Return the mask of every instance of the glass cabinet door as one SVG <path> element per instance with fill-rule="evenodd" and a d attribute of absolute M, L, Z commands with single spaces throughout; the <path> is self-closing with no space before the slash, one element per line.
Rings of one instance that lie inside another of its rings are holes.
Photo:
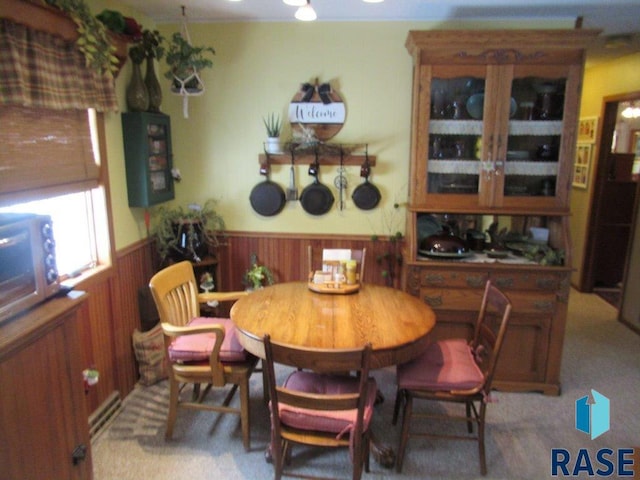
<path fill-rule="evenodd" d="M 472 65 L 451 67 L 443 66 L 433 67 L 423 74 L 422 84 L 429 86 L 428 93 L 422 92 L 421 130 L 429 133 L 419 145 L 419 157 L 426 159 L 417 165 L 416 198 L 421 202 L 438 201 L 453 202 L 456 207 L 494 207 L 555 209 L 566 203 L 568 181 L 559 186 L 558 178 L 570 179 L 572 159 L 563 158 L 563 152 L 572 152 L 571 138 L 565 138 L 564 133 L 574 120 L 565 118 L 567 92 L 579 90 L 579 79 L 572 76 L 572 67 L 535 65 Z M 569 99 L 576 104 L 578 97 L 576 92 Z"/>
<path fill-rule="evenodd" d="M 509 118 L 504 167 L 503 195 L 505 204 L 525 200 L 542 202 L 552 200 L 556 195 L 563 148 L 563 135 L 565 104 L 565 95 L 568 85 L 568 70 L 560 68 L 533 68 L 529 66 L 515 69 L 511 84 L 511 100 L 515 108 L 514 114 Z"/>
<path fill-rule="evenodd" d="M 477 195 L 478 191 L 482 141 L 485 80 L 483 77 L 462 75 L 457 77 L 449 78 L 434 77 L 431 81 L 431 93 L 428 149 L 427 184 L 427 193 L 435 194 Z"/>

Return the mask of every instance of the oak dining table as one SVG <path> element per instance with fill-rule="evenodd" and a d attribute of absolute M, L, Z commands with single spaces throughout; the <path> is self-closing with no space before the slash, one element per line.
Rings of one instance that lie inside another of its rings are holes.
<path fill-rule="evenodd" d="M 429 335 L 435 324 L 435 314 L 431 308 L 419 299 L 398 289 L 365 283 L 355 292 L 347 294 L 333 293 L 319 293 L 310 289 L 308 282 L 290 282 L 273 285 L 257 290 L 235 302 L 230 311 L 230 316 L 237 329 L 237 338 L 246 350 L 261 358 L 265 358 L 264 347 L 262 339 L 268 333 L 273 341 L 306 348 L 329 349 L 341 349 L 360 348 L 369 342 L 372 346 L 371 368 L 376 369 L 404 363 L 418 356 L 426 347 L 429 342 Z M 382 465 L 391 467 L 395 460 L 395 456 L 390 448 L 381 446 L 376 442 L 372 451 Z"/>

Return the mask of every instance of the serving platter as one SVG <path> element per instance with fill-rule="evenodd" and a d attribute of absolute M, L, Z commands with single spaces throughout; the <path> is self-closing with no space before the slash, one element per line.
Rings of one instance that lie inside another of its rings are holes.
<path fill-rule="evenodd" d="M 465 252 L 433 252 L 425 250 L 419 249 L 418 251 L 419 255 L 420 255 L 432 258 L 453 259 L 461 259 L 471 257 L 475 253 L 471 251 Z"/>

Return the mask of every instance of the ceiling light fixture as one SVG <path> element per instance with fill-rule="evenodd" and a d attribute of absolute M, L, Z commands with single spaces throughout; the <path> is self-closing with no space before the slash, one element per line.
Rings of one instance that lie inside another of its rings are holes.
<path fill-rule="evenodd" d="M 295 18 L 302 21 L 313 21 L 317 19 L 317 14 L 313 8 L 310 4 L 310 0 L 307 0 L 305 5 L 298 8 L 295 14 Z"/>
<path fill-rule="evenodd" d="M 300 7 L 306 5 L 306 0 L 283 0 L 283 3 L 287 4 L 287 5 Z"/>
<path fill-rule="evenodd" d="M 381 3 L 385 0 L 362 0 L 366 3 Z"/>

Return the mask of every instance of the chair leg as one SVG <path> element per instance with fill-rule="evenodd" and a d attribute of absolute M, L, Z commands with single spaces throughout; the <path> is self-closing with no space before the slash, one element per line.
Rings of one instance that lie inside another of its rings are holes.
<path fill-rule="evenodd" d="M 244 448 L 247 453 L 250 449 L 250 411 L 249 404 L 250 406 L 249 391 L 249 381 L 248 377 L 245 377 L 239 387 L 241 425 Z"/>
<path fill-rule="evenodd" d="M 398 387 L 397 389 L 394 407 L 394 411 L 392 419 L 392 425 L 396 425 L 400 408 L 405 394 L 405 391 L 401 389 Z"/>
<path fill-rule="evenodd" d="M 410 421 L 412 416 L 413 398 L 409 392 L 405 390 L 403 395 L 404 399 L 403 419 L 400 440 L 396 462 L 396 472 L 401 473 L 406 448 L 409 436 Z"/>
<path fill-rule="evenodd" d="M 484 477 L 487 473 L 487 469 L 485 451 L 485 444 L 484 440 L 485 434 L 485 423 L 486 403 L 482 400 L 480 407 L 478 422 L 478 432 L 479 454 L 480 461 L 481 473 Z"/>
<path fill-rule="evenodd" d="M 180 386 L 178 381 L 170 378 L 169 383 L 170 392 L 169 401 L 169 407 L 167 419 L 167 423 L 165 435 L 165 439 L 168 440 L 172 438 L 173 430 L 176 419 L 177 413 Z"/>
<path fill-rule="evenodd" d="M 263 400 L 265 405 L 268 405 L 270 399 L 269 398 L 269 388 L 267 375 L 267 371 L 266 360 L 262 359 L 261 362 L 262 379 L 263 389 Z"/>
<path fill-rule="evenodd" d="M 471 401 L 467 401 L 465 404 L 466 408 L 466 412 L 467 424 L 468 432 L 469 434 L 473 433 L 472 411 L 472 406 Z"/>

